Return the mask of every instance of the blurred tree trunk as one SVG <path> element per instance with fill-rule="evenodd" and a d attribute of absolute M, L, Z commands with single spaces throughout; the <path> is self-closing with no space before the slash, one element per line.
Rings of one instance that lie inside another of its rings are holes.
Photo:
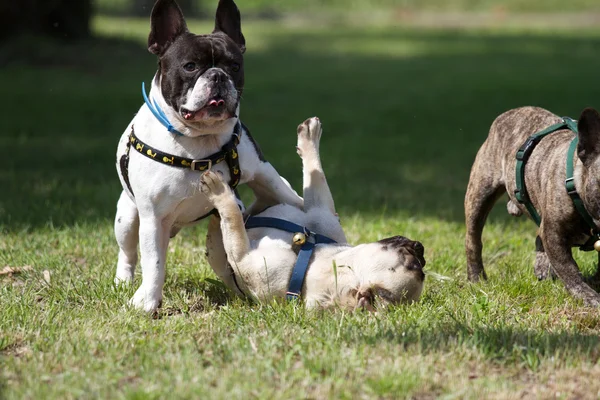
<path fill-rule="evenodd" d="M 21 33 L 30 33 L 47 35 L 63 39 L 80 39 L 90 36 L 90 20 L 92 13 L 91 0 L 0 0 L 0 40 Z"/>
<path fill-rule="evenodd" d="M 133 15 L 144 17 L 150 17 L 152 8 L 156 0 L 133 0 L 132 5 L 132 11 Z M 198 2 L 197 0 L 177 0 L 177 2 L 181 8 L 185 16 L 198 16 L 200 10 L 196 7 Z"/>

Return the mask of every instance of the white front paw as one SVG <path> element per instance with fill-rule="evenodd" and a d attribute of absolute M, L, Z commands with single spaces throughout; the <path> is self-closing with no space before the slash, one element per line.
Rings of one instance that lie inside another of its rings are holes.
<path fill-rule="evenodd" d="M 162 304 L 162 293 L 159 291 L 155 292 L 146 290 L 142 284 L 138 289 L 132 298 L 130 299 L 129 304 L 135 308 L 146 312 L 151 313 L 157 310 Z"/>
<path fill-rule="evenodd" d="M 118 265 L 117 267 L 116 274 L 114 280 L 115 285 L 119 286 L 120 285 L 129 285 L 133 282 L 134 274 L 134 269 L 136 268 L 129 265 Z"/>

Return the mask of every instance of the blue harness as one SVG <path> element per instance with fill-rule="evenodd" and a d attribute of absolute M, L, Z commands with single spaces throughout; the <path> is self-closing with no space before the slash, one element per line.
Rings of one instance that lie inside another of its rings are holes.
<path fill-rule="evenodd" d="M 296 234 L 294 237 L 295 244 L 300 245 L 298 256 L 292 272 L 286 295 L 287 300 L 292 300 L 296 299 L 300 296 L 311 257 L 316 244 L 333 244 L 337 242 L 323 235 L 311 231 L 307 228 L 291 222 L 277 218 L 265 217 L 250 217 L 246 222 L 245 229 L 260 228 L 272 228 Z"/>

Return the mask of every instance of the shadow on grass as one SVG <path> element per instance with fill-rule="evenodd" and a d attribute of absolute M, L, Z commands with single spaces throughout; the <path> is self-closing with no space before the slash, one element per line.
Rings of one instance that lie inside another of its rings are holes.
<path fill-rule="evenodd" d="M 325 131 L 321 146 L 323 161 L 338 207 L 341 213 L 390 214 L 439 217 L 451 221 L 462 221 L 462 202 L 471 163 L 494 118 L 505 110 L 527 104 L 543 106 L 563 115 L 576 116 L 583 107 L 593 105 L 600 95 L 600 86 L 594 85 L 600 65 L 599 39 L 585 34 L 560 37 L 548 35 L 506 35 L 395 29 L 377 31 L 343 28 L 326 30 L 273 32 L 262 50 L 253 51 L 250 34 L 246 61 L 247 73 L 242 115 L 271 163 L 299 189 L 301 185 L 300 163 L 295 154 L 295 126 L 309 116 L 318 115 L 324 122 Z M 0 146 L 3 156 L 0 165 L 0 230 L 15 231 L 46 226 L 70 226 L 76 223 L 103 223 L 112 219 L 120 188 L 114 165 L 114 152 L 120 135 L 141 104 L 140 81 L 151 81 L 156 61 L 139 43 L 102 39 L 65 48 L 29 38 L 2 50 L 0 79 L 3 83 L 2 109 L 4 117 L 0 121 Z M 29 49 L 36 50 L 33 60 Z"/>
<path fill-rule="evenodd" d="M 543 330 L 529 330 L 511 327 L 470 327 L 457 322 L 438 326 L 434 330 L 408 326 L 401 331 L 384 330 L 361 340 L 373 344 L 383 340 L 408 348 L 414 346 L 419 346 L 422 354 L 452 351 L 459 348 L 468 349 L 475 349 L 487 359 L 503 363 L 520 363 L 527 368 L 534 369 L 540 366 L 540 361 L 555 356 L 565 362 L 566 359 L 583 359 L 594 365 L 600 358 L 600 338 L 596 335 L 562 331 L 554 332 L 547 332 Z"/>

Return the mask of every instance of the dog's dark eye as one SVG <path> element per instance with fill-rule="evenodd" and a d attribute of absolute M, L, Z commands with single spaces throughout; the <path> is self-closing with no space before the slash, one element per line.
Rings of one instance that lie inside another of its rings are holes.
<path fill-rule="evenodd" d="M 192 72 L 196 70 L 197 68 L 196 64 L 193 62 L 187 62 L 183 67 L 184 70 L 188 72 Z"/>
<path fill-rule="evenodd" d="M 387 302 L 394 302 L 395 300 L 395 298 L 393 294 L 389 291 L 385 289 L 381 288 L 377 288 L 376 291 L 376 296 L 378 296 L 383 300 Z"/>
<path fill-rule="evenodd" d="M 231 68 L 233 72 L 237 72 L 239 71 L 241 66 L 239 65 L 241 64 L 237 63 L 234 62 L 231 66 Z"/>

